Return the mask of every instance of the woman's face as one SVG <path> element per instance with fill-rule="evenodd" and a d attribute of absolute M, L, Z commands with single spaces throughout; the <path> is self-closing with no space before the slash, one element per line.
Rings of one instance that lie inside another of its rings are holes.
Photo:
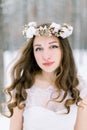
<path fill-rule="evenodd" d="M 61 52 L 62 54 L 61 50 L 60 43 L 57 37 L 53 36 L 36 36 L 34 40 L 33 47 L 35 59 L 38 65 L 42 70 L 42 71 L 49 72 L 54 72 L 60 65 L 62 55 Z"/>

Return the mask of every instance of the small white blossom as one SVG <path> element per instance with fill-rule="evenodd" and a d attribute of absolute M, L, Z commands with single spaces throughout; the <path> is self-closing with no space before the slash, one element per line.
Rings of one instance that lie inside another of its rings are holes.
<path fill-rule="evenodd" d="M 71 35 L 73 30 L 73 27 L 69 25 L 65 25 L 61 27 L 60 37 L 61 36 L 63 38 L 65 38 Z"/>
<path fill-rule="evenodd" d="M 30 27 L 26 30 L 26 38 L 33 38 L 34 34 L 35 36 L 36 29 L 32 26 Z"/>
<path fill-rule="evenodd" d="M 50 26 L 50 28 L 54 28 L 54 33 L 59 31 L 61 27 L 61 25 L 59 24 L 57 24 L 53 22 Z"/>

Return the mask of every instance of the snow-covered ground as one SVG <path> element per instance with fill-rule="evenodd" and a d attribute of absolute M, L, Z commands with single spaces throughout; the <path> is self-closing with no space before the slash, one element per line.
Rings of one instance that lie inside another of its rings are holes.
<path fill-rule="evenodd" d="M 78 74 L 81 76 L 87 81 L 87 77 L 86 79 L 87 75 L 87 51 L 74 50 L 73 53 L 74 51 L 74 55 L 77 67 L 78 71 Z M 10 119 L 4 117 L 0 115 L 0 130 L 9 130 L 9 127 Z M 12 59 L 16 53 L 14 52 L 15 53 L 11 52 L 5 52 L 3 57 L 4 59 L 4 69 L 5 71 L 6 67 L 8 64 Z M 4 76 L 5 80 L 9 81 L 9 79 L 8 79 L 5 77 Z M 5 75 L 6 77 L 6 74 Z M 5 82 L 6 84 L 6 81 Z"/>

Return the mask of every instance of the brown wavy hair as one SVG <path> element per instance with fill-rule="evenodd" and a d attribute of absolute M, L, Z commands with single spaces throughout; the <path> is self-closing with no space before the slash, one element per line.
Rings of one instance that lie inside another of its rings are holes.
<path fill-rule="evenodd" d="M 11 81 L 12 81 L 10 86 L 5 89 L 4 92 L 10 96 L 10 100 L 7 102 L 7 106 L 10 112 L 10 115 L 6 117 L 10 117 L 12 116 L 14 111 L 13 110 L 16 106 L 21 109 L 23 109 L 24 108 L 26 104 L 22 103 L 27 99 L 27 95 L 26 90 L 27 89 L 31 88 L 34 83 L 35 79 L 35 74 L 42 71 L 40 67 L 37 64 L 34 57 L 33 48 L 33 42 L 35 37 L 33 37 L 25 44 L 19 52 L 20 56 L 20 57 L 15 64 L 12 69 L 11 74 Z M 56 75 L 55 84 L 59 91 L 63 90 L 64 92 L 64 93 L 63 97 L 61 101 L 58 102 L 60 102 L 64 101 L 65 98 L 65 104 L 64 104 L 67 110 L 67 113 L 71 112 L 70 111 L 70 107 L 73 103 L 74 104 L 78 105 L 78 103 L 81 99 L 80 97 L 80 93 L 78 89 L 77 88 L 78 83 L 79 85 L 79 81 L 77 77 L 77 72 L 76 67 L 73 56 L 71 48 L 69 42 L 67 38 L 64 39 L 60 37 L 58 37 L 58 38 L 60 42 L 61 47 L 63 56 L 62 57 L 61 66 L 56 69 Z M 69 92 L 71 96 L 71 98 L 70 99 L 66 99 L 66 97 Z M 43 26 L 45 25 L 40 25 Z"/>

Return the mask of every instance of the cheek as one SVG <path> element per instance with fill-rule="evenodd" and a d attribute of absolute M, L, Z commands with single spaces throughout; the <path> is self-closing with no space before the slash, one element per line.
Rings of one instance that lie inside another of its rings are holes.
<path fill-rule="evenodd" d="M 60 49 L 59 51 L 55 51 L 54 54 L 54 56 L 58 58 L 59 59 L 63 58 L 62 57 L 62 54 Z"/>
<path fill-rule="evenodd" d="M 34 56 L 37 63 L 40 62 L 41 57 L 40 56 L 39 54 L 34 53 Z"/>
<path fill-rule="evenodd" d="M 62 59 L 62 55 L 61 51 L 58 51 L 55 55 L 56 59 L 55 57 L 56 63 L 61 64 Z"/>

